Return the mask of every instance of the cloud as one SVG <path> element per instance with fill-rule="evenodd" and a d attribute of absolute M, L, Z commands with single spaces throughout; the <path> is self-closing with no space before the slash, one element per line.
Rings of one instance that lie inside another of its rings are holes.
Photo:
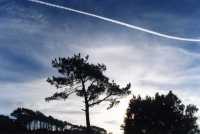
<path fill-rule="evenodd" d="M 143 96 L 148 95 L 152 96 L 157 92 L 163 93 L 167 93 L 169 90 L 173 90 L 183 101 L 183 102 L 187 104 L 191 103 L 197 105 L 197 107 L 200 107 L 200 102 L 195 101 L 199 95 L 199 85 L 197 81 L 200 80 L 198 76 L 199 68 L 199 55 L 195 53 L 189 52 L 182 48 L 167 45 L 163 42 L 159 41 L 153 44 L 141 41 L 135 42 L 134 46 L 131 41 L 130 42 L 115 38 L 115 42 L 110 42 L 110 40 L 104 40 L 103 42 L 100 40 L 95 40 L 96 44 L 99 44 L 95 47 L 90 47 L 84 48 L 80 47 L 80 50 L 86 54 L 91 54 L 91 61 L 96 62 L 105 63 L 107 66 L 107 75 L 123 85 L 128 82 L 132 82 L 132 90 L 135 95 L 139 94 Z M 123 103 L 119 105 L 119 108 L 114 108 L 114 111 L 110 112 L 111 113 L 117 113 L 117 115 L 124 115 L 125 113 L 126 107 L 125 107 L 129 100 L 130 99 L 126 99 Z M 109 116 L 108 112 L 102 111 L 102 116 L 109 117 L 110 120 L 114 120 L 119 123 L 123 124 L 123 116 L 114 116 L 113 114 Z M 104 124 L 105 127 L 114 130 L 115 125 L 110 126 Z M 101 119 L 101 116 L 98 117 Z M 195 63 L 195 67 L 193 66 Z"/>
<path fill-rule="evenodd" d="M 138 40 L 133 43 L 126 38 L 120 38 L 121 35 L 111 35 L 108 37 L 104 35 L 98 34 L 90 38 L 83 38 L 83 36 L 73 43 L 78 45 L 71 45 L 68 54 L 64 54 L 64 52 L 61 52 L 57 55 L 69 55 L 73 53 L 80 52 L 84 54 L 91 54 L 90 58 L 92 62 L 96 62 L 105 63 L 107 66 L 107 75 L 118 82 L 122 85 L 126 84 L 128 82 L 132 82 L 132 89 L 134 94 L 140 94 L 143 96 L 148 95 L 152 95 L 157 92 L 165 93 L 172 88 L 184 100 L 190 100 L 190 102 L 199 106 L 200 103 L 191 98 L 196 98 L 198 94 L 192 92 L 199 89 L 193 86 L 199 83 L 191 83 L 192 79 L 200 80 L 196 75 L 198 71 L 198 64 L 199 58 L 198 54 L 191 52 L 179 47 L 167 45 L 166 42 L 159 41 L 151 43 L 148 38 L 142 41 Z M 73 123 L 81 124 L 85 124 L 84 112 L 80 110 L 82 104 L 79 98 L 73 97 L 65 102 L 52 102 L 48 103 L 44 102 L 44 98 L 54 92 L 54 88 L 47 84 L 45 80 L 46 78 L 44 74 L 44 78 L 39 80 L 20 83 L 7 84 L 1 87 L 6 94 L 2 95 L 5 99 L 1 102 L 5 102 L 8 100 L 12 100 L 8 110 L 7 111 L 13 110 L 17 105 L 21 105 L 42 111 L 49 115 L 52 115 L 60 119 L 64 119 Z M 120 126 L 123 122 L 123 119 L 130 97 L 122 101 L 122 103 L 111 111 L 107 111 L 104 104 L 92 110 L 96 111 L 100 111 L 100 113 L 93 112 L 91 116 L 92 124 L 104 127 L 111 131 L 115 131 L 119 133 Z M 46 64 L 47 57 L 44 56 L 44 60 L 43 64 Z M 115 121 L 116 124 L 106 123 L 110 121 Z M 51 76 L 54 72 L 49 72 L 47 76 Z M 67 42 L 69 39 L 63 39 L 62 42 Z M 70 46 L 64 46 L 63 49 L 67 48 Z M 56 46 L 51 46 L 53 50 Z M 3 104 L 1 109 L 5 109 Z M 192 66 L 195 62 L 195 68 Z M 17 98 L 14 94 L 18 94 Z M 47 65 L 50 69 L 50 64 Z M 183 95 L 180 93 L 186 93 Z M 24 102 L 22 104 L 18 102 Z M 59 53 L 59 51 L 55 52 Z M 77 114 L 70 114 L 75 113 Z"/>

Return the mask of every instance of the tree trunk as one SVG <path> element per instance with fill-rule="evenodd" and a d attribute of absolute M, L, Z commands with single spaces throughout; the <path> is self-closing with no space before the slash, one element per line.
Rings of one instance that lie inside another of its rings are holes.
<path fill-rule="evenodd" d="M 91 134 L 90 127 L 90 122 L 89 111 L 89 107 L 88 98 L 87 91 L 86 91 L 84 82 L 82 80 L 82 87 L 84 92 L 85 106 L 85 111 L 86 121 L 87 133 L 90 134 Z"/>
<path fill-rule="evenodd" d="M 90 133 L 90 123 L 89 110 L 89 106 L 88 101 L 85 96 L 85 112 L 86 120 L 87 132 Z"/>

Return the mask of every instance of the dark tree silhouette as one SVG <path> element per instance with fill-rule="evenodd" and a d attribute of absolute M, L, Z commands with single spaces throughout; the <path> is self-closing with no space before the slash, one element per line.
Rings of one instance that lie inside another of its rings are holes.
<path fill-rule="evenodd" d="M 124 121 L 125 123 L 123 127 L 124 131 L 125 134 L 198 134 L 200 133 L 198 127 L 197 122 L 197 118 L 195 114 L 198 110 L 195 105 L 189 105 L 185 106 L 177 96 L 175 95 L 170 91 L 167 95 L 159 95 L 158 93 L 153 97 L 148 97 L 148 96 L 144 99 L 143 100 L 140 96 L 138 97 L 133 97 L 130 101 L 129 107 L 128 107 L 126 116 Z"/>
<path fill-rule="evenodd" d="M 16 122 L 23 125 L 23 126 L 27 128 L 27 130 L 34 131 L 32 130 L 46 129 L 50 131 L 54 131 L 52 130 L 59 131 L 63 131 L 65 125 L 62 121 L 55 119 L 52 117 L 51 116 L 47 117 L 42 113 L 39 111 L 33 111 L 29 109 L 23 108 L 18 108 L 12 112 L 11 115 L 12 116 L 16 118 Z M 50 127 L 47 127 L 48 126 Z"/>
<path fill-rule="evenodd" d="M 22 108 L 18 108 L 12 112 L 11 115 L 12 116 L 16 118 L 17 119 L 16 121 L 20 124 L 24 125 L 28 130 L 31 130 L 31 123 L 33 120 L 35 115 L 34 111 L 28 109 Z M 35 123 L 34 126 L 36 126 Z"/>
<path fill-rule="evenodd" d="M 110 104 L 108 108 L 110 108 L 116 104 L 119 103 L 119 99 L 124 96 L 130 94 L 130 83 L 125 86 L 127 87 L 122 88 L 117 84 L 113 81 L 110 82 L 109 78 L 103 74 L 106 70 L 106 66 L 103 64 L 93 64 L 88 62 L 88 60 L 89 56 L 83 57 L 82 58 L 80 54 L 78 54 L 71 57 L 65 58 L 59 58 L 52 61 L 52 64 L 54 68 L 56 68 L 61 76 L 49 78 L 48 79 L 47 81 L 51 84 L 56 86 L 57 88 L 64 89 L 63 91 L 57 92 L 50 97 L 46 98 L 46 101 L 61 99 L 67 99 L 69 95 L 73 94 L 74 92 L 77 96 L 85 98 L 84 99 L 85 109 L 82 109 L 85 111 L 86 121 L 86 125 L 89 131 L 90 126 L 89 109 L 89 108 L 101 103 L 102 102 L 106 101 L 110 102 Z"/>
<path fill-rule="evenodd" d="M 64 121 L 53 118 L 55 117 L 45 115 L 39 111 L 34 111 L 29 109 L 23 108 L 18 108 L 12 112 L 11 115 L 11 116 L 0 115 L 0 134 L 1 132 L 4 134 L 88 134 L 86 130 L 86 127 L 80 126 Z M 105 129 L 94 126 L 91 126 L 91 133 L 94 134 L 107 134 L 106 130 Z"/>

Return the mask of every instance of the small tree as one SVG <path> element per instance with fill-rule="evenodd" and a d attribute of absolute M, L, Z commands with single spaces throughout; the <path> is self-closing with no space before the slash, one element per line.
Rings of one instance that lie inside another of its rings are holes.
<path fill-rule="evenodd" d="M 124 131 L 125 134 L 200 134 L 200 132 L 197 123 L 197 118 L 195 114 L 198 110 L 195 105 L 189 105 L 185 106 L 178 98 L 176 95 L 174 95 L 171 91 L 166 95 L 159 95 L 158 93 L 153 97 L 148 97 L 148 96 L 144 99 L 143 100 L 140 96 L 138 97 L 133 97 L 130 101 L 125 120 L 125 123 L 123 127 Z"/>
<path fill-rule="evenodd" d="M 89 56 L 83 57 L 82 58 L 80 54 L 78 54 L 71 57 L 65 58 L 59 58 L 52 61 L 52 64 L 54 68 L 56 68 L 61 76 L 49 78 L 47 80 L 50 84 L 55 85 L 57 88 L 62 89 L 64 88 L 64 90 L 55 93 L 50 97 L 46 98 L 46 101 L 61 99 L 67 99 L 69 95 L 74 94 L 75 94 L 80 97 L 84 98 L 85 109 L 83 109 L 85 112 L 86 120 L 86 124 L 88 132 L 89 132 L 90 127 L 89 108 L 101 103 L 102 102 L 106 101 L 110 102 L 109 108 L 113 107 L 115 104 L 119 103 L 119 99 L 124 96 L 130 94 L 130 83 L 125 86 L 127 87 L 122 88 L 117 84 L 113 81 L 110 82 L 109 78 L 103 74 L 106 70 L 106 66 L 103 64 L 93 64 L 88 62 L 88 60 Z"/>

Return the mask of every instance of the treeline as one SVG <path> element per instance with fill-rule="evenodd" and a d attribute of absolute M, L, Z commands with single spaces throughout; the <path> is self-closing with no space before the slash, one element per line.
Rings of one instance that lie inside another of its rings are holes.
<path fill-rule="evenodd" d="M 0 130 L 5 134 L 7 133 L 12 134 L 28 134 L 26 133 L 35 134 L 35 133 L 40 134 L 81 134 L 86 133 L 86 128 L 82 126 L 75 125 L 68 122 L 56 119 L 55 118 L 51 116 L 47 116 L 42 113 L 43 112 L 38 111 L 34 111 L 29 109 L 23 108 L 17 108 L 17 109 L 13 111 L 10 115 L 11 116 L 0 115 Z M 108 133 L 104 129 L 97 127 L 93 126 L 91 129 L 93 134 L 104 134 Z"/>
<path fill-rule="evenodd" d="M 122 128 L 124 130 L 124 134 L 200 134 L 200 131 L 197 122 L 198 118 L 196 115 L 198 108 L 194 105 L 188 104 L 190 105 L 184 105 L 178 97 L 170 91 L 168 94 L 164 95 L 157 93 L 152 97 L 146 96 L 146 98 L 138 97 L 133 96 L 133 97 L 130 101 L 124 121 Z M 54 117 L 45 115 L 39 111 L 34 111 L 29 109 L 23 108 L 18 108 L 11 113 L 10 116 L 0 115 L 0 133 L 5 134 L 88 134 L 87 127 L 75 125 L 68 122 L 56 119 Z M 106 130 L 102 128 L 91 126 L 90 134 L 107 134 Z"/>

